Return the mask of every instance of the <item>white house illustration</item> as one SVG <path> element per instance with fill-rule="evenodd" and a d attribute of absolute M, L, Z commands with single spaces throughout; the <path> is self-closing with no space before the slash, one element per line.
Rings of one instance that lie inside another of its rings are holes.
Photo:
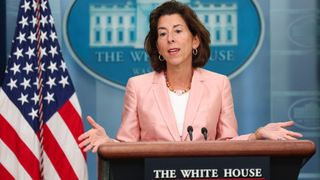
<path fill-rule="evenodd" d="M 318 121 L 320 117 L 320 108 L 319 103 L 311 102 L 299 107 L 299 106 L 294 108 L 293 111 L 293 117 L 299 119 L 312 119 L 316 121 Z M 313 125 L 317 123 L 315 121 Z"/>
<path fill-rule="evenodd" d="M 121 5 L 95 4 L 90 4 L 89 8 L 90 20 L 90 47 L 116 47 L 131 46 L 137 48 L 143 48 L 145 37 L 149 28 L 149 24 L 148 21 L 150 12 L 161 3 L 165 0 L 138 0 L 134 3 L 132 0 L 128 0 L 125 4 Z M 238 44 L 237 27 L 237 8 L 238 8 L 236 3 L 201 3 L 200 0 L 195 0 L 192 4 L 190 0 L 183 0 L 179 2 L 188 4 L 197 14 L 199 18 L 209 31 L 211 35 L 211 45 L 218 46 L 234 46 Z"/>

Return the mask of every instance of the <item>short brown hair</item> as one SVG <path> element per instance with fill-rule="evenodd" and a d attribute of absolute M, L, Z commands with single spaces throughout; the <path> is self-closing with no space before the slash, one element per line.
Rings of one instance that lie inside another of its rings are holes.
<path fill-rule="evenodd" d="M 160 71 L 166 70 L 166 61 L 159 61 L 159 55 L 156 43 L 158 38 L 157 28 L 159 19 L 162 16 L 166 15 L 179 14 L 184 20 L 193 36 L 198 36 L 199 40 L 200 40 L 200 44 L 198 48 L 198 55 L 193 55 L 192 60 L 192 64 L 193 68 L 199 67 L 203 67 L 207 62 L 210 55 L 210 46 L 209 48 L 210 40 L 210 34 L 208 31 L 200 21 L 194 11 L 190 7 L 185 4 L 172 0 L 162 4 L 152 11 L 149 18 L 149 31 L 145 39 L 144 45 L 145 49 L 148 54 L 150 58 L 152 68 L 157 72 L 162 72 Z"/>

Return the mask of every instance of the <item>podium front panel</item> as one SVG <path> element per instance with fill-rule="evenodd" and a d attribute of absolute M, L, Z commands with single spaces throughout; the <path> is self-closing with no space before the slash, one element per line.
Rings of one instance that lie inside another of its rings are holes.
<path fill-rule="evenodd" d="M 270 168 L 270 157 L 180 157 L 178 158 L 145 158 L 145 180 L 154 179 L 191 179 L 195 180 L 199 179 L 213 179 L 217 180 L 228 179 L 235 179 L 233 180 L 250 178 L 250 180 L 269 180 Z"/>

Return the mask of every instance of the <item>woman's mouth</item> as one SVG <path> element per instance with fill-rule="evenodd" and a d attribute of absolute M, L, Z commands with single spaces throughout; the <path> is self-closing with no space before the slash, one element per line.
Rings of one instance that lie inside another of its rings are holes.
<path fill-rule="evenodd" d="M 168 50 L 168 52 L 170 55 L 174 55 L 178 53 L 180 50 L 179 48 L 172 48 Z"/>

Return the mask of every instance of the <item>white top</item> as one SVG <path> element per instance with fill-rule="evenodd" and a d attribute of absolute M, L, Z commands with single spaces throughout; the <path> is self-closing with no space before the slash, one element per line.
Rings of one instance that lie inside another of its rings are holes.
<path fill-rule="evenodd" d="M 177 94 L 173 92 L 168 89 L 170 99 L 172 107 L 174 112 L 177 125 L 177 126 L 180 136 L 182 136 L 184 124 L 185 114 L 187 104 L 189 95 L 189 91 L 181 95 L 177 95 Z"/>

